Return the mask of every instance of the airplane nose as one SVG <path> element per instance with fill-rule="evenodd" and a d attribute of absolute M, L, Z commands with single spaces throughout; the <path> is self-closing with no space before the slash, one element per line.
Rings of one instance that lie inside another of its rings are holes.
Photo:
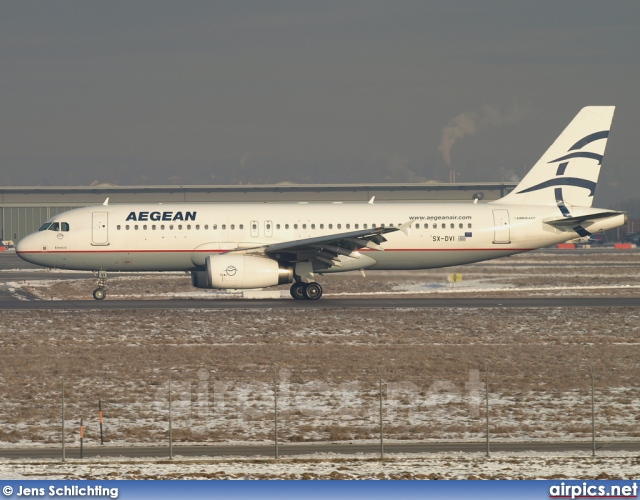
<path fill-rule="evenodd" d="M 15 250 L 18 255 L 19 255 L 25 251 L 26 250 L 26 246 L 24 242 L 24 240 L 28 237 L 23 237 L 22 239 L 18 241 L 15 245 Z"/>
<path fill-rule="evenodd" d="M 32 235 L 27 235 L 18 241 L 15 247 L 16 254 L 22 259 L 28 262 L 33 262 L 29 257 L 34 249 L 35 251 L 34 243 Z"/>

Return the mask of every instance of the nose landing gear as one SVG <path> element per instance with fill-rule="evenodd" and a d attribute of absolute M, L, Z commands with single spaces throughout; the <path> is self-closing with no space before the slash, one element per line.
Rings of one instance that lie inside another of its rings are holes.
<path fill-rule="evenodd" d="M 97 277 L 97 288 L 93 292 L 93 296 L 95 300 L 103 300 L 106 296 L 106 291 L 107 271 L 98 271 Z"/>
<path fill-rule="evenodd" d="M 314 282 L 306 283 L 300 281 L 293 284 L 290 289 L 290 293 L 293 298 L 297 300 L 318 300 L 322 296 L 323 292 L 322 286 L 318 283 Z"/>

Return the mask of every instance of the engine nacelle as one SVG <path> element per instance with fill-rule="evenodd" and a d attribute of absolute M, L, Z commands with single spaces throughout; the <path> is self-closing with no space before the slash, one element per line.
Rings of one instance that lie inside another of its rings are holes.
<path fill-rule="evenodd" d="M 192 286 L 198 288 L 208 289 L 212 288 L 209 278 L 209 275 L 207 271 L 192 271 L 191 276 Z"/>
<path fill-rule="evenodd" d="M 207 288 L 228 289 L 248 289 L 274 286 L 293 282 L 293 268 L 282 268 L 277 261 L 266 257 L 249 256 L 240 254 L 225 254 L 209 256 L 205 259 L 207 271 L 192 272 L 192 282 L 197 288 L 201 284 L 208 284 Z M 206 273 L 206 280 L 200 277 L 201 273 Z"/>

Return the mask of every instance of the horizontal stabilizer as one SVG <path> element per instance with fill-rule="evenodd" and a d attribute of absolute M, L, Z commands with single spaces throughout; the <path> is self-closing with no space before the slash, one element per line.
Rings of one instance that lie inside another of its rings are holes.
<path fill-rule="evenodd" d="M 543 222 L 549 225 L 562 229 L 572 229 L 578 225 L 595 222 L 595 221 L 624 214 L 623 212 L 609 211 L 601 212 L 581 216 L 567 217 L 561 217 L 549 219 L 545 219 Z"/>

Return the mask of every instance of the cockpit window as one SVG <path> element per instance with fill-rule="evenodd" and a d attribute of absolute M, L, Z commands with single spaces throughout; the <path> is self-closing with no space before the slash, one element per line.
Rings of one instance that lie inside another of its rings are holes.
<path fill-rule="evenodd" d="M 52 223 L 46 223 L 38 230 L 41 231 L 47 230 L 54 231 L 59 231 L 68 232 L 70 229 L 69 223 L 63 222 L 54 222 Z"/>

